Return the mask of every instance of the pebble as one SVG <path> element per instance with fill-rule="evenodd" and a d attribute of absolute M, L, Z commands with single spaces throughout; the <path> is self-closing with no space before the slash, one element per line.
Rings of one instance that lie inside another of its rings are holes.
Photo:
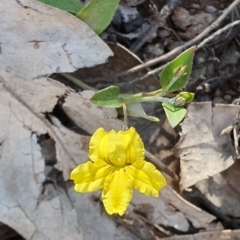
<path fill-rule="evenodd" d="M 215 97 L 213 100 L 213 102 L 214 104 L 219 103 L 224 103 L 225 102 L 223 98 L 219 97 Z"/>
<path fill-rule="evenodd" d="M 192 8 L 199 9 L 200 7 L 200 5 L 195 3 L 192 3 L 192 7 L 191 5 Z"/>
<path fill-rule="evenodd" d="M 206 5 L 205 9 L 206 7 L 206 12 L 210 13 L 211 14 L 217 12 L 217 9 L 213 6 L 209 5 Z"/>
<path fill-rule="evenodd" d="M 166 38 L 170 36 L 170 32 L 165 29 L 162 29 L 158 31 L 157 35 L 162 38 Z"/>
<path fill-rule="evenodd" d="M 228 101 L 226 102 L 231 102 L 232 100 L 232 96 L 228 94 L 227 94 L 225 95 L 224 96 L 224 100 Z"/>
<path fill-rule="evenodd" d="M 221 96 L 221 92 L 219 88 L 217 88 L 214 94 L 215 97 L 220 97 Z"/>

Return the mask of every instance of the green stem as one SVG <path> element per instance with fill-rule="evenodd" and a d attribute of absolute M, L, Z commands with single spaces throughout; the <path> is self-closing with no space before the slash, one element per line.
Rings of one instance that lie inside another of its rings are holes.
<path fill-rule="evenodd" d="M 128 122 L 127 117 L 128 119 L 127 112 L 127 107 L 125 103 L 124 102 L 122 106 L 123 108 L 124 122 L 125 126 L 129 125 L 128 124 Z"/>
<path fill-rule="evenodd" d="M 88 85 L 84 83 L 80 80 L 76 78 L 68 73 L 58 73 L 62 76 L 72 82 L 76 85 L 83 89 L 84 90 L 90 90 L 97 91 L 96 89 L 91 87 Z"/>
<path fill-rule="evenodd" d="M 175 98 L 168 98 L 156 96 L 151 96 L 137 97 L 133 97 L 129 96 L 131 97 L 122 96 L 120 94 L 120 98 L 122 97 L 122 100 L 126 103 L 132 103 L 149 102 L 166 102 L 172 104 L 174 103 Z"/>

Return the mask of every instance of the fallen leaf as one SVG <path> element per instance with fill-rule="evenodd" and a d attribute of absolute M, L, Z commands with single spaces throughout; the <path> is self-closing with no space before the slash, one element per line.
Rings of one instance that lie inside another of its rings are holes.
<path fill-rule="evenodd" d="M 64 111 L 70 119 L 72 119 L 76 125 L 91 134 L 93 134 L 97 128 L 104 126 L 107 131 L 109 131 L 112 129 L 119 130 L 123 127 L 123 122 L 117 119 L 116 120 L 117 115 L 117 111 L 115 109 L 102 107 L 98 106 L 94 104 L 90 100 L 94 93 L 94 91 L 87 90 L 89 91 L 84 91 L 78 94 L 74 93 L 69 93 L 64 102 L 62 106 Z"/>
<path fill-rule="evenodd" d="M 69 195 L 72 197 L 74 206 L 76 210 L 78 218 L 78 222 L 82 229 L 83 239 L 86 240 L 107 240 L 105 239 L 113 240 L 111 239 L 118 240 L 135 240 L 136 236 L 125 228 L 124 226 L 118 225 L 113 221 L 112 217 L 106 214 L 103 206 L 99 199 L 100 192 L 93 193 L 81 194 L 74 192 L 72 188 L 69 191 Z"/>
<path fill-rule="evenodd" d="M 236 157 L 236 153 L 231 141 L 229 134 L 221 134 L 224 129 L 232 124 L 235 117 L 239 111 L 240 107 L 235 105 L 217 105 L 213 108 L 211 102 L 205 103 L 191 103 L 188 108 L 187 116 L 181 125 L 182 129 L 181 137 L 175 148 L 176 155 L 180 156 L 181 166 L 181 175 L 180 186 L 181 190 L 186 189 L 200 181 L 223 171 L 231 166 L 234 162 Z"/>
<path fill-rule="evenodd" d="M 46 179 L 44 173 L 45 163 L 41 153 L 41 149 L 38 143 L 38 136 L 51 132 L 49 125 L 44 120 L 42 112 L 50 111 L 55 106 L 57 99 L 57 95 L 65 92 L 64 88 L 59 84 L 42 79 L 31 82 L 22 80 L 1 70 L 0 73 L 0 118 L 1 122 L 0 127 L 0 154 L 1 158 L 0 165 L 0 221 L 9 226 L 23 236 L 27 240 L 31 240 L 58 240 L 65 239 L 71 231 L 71 239 L 82 240 L 82 235 L 81 230 L 77 225 L 77 218 L 75 210 L 72 206 L 65 192 L 60 189 L 52 189 L 52 195 L 47 195 L 43 190 L 43 183 Z M 42 98 L 42 101 L 34 102 Z M 23 102 L 27 100 L 27 104 Z M 58 140 L 55 144 L 59 144 Z"/>
<path fill-rule="evenodd" d="M 0 64 L 3 69 L 23 79 L 30 80 L 45 75 L 49 75 L 56 72 L 72 72 L 83 67 L 90 67 L 105 62 L 112 53 L 106 44 L 85 24 L 72 15 L 68 13 L 35 1 L 29 0 L 0 0 L 0 32 L 4 32 L 0 37 Z"/>
<path fill-rule="evenodd" d="M 133 53 L 123 46 L 119 44 L 112 43 L 108 43 L 109 46 L 114 54 L 115 55 L 108 59 L 108 62 L 94 67 L 88 68 L 83 68 L 78 70 L 74 74 L 77 78 L 82 79 L 88 84 L 94 84 L 93 87 L 100 86 L 102 89 L 102 86 L 116 85 L 120 87 L 122 93 L 136 93 L 142 91 L 146 92 L 155 90 L 160 88 L 159 83 L 157 79 L 154 75 L 150 75 L 142 81 L 137 80 L 149 71 L 147 68 L 142 69 L 136 72 L 127 74 L 126 76 L 118 77 L 114 77 L 119 73 L 125 71 L 142 63 L 142 61 Z"/>
<path fill-rule="evenodd" d="M 150 197 L 147 198 L 140 193 L 134 192 L 134 196 L 131 204 L 132 204 L 131 208 L 127 212 L 128 215 L 130 211 L 134 211 L 134 206 L 138 206 L 140 204 L 147 203 L 151 205 L 153 209 L 152 215 L 151 219 L 148 219 L 153 225 L 158 224 L 162 226 L 168 227 L 172 227 L 179 231 L 186 232 L 188 231 L 190 226 L 190 221 L 194 227 L 199 228 L 206 228 L 208 224 L 216 218 L 214 216 L 202 210 L 183 199 L 180 195 L 175 192 L 171 187 L 167 186 L 161 190 L 160 194 L 158 198 Z"/>
<path fill-rule="evenodd" d="M 87 106 L 91 104 L 90 100 L 82 99 L 82 95 L 71 92 L 63 85 L 57 82 L 48 80 L 43 78 L 32 81 L 25 81 L 2 70 L 0 72 L 0 103 L 1 107 L 0 112 L 0 155 L 1 157 L 0 166 L 2 170 L 0 173 L 0 210 L 0 221 L 7 225 L 19 233 L 27 240 L 59 240 L 68 238 L 71 232 L 71 239 L 90 239 L 98 239 L 103 240 L 110 236 L 120 240 L 133 240 L 132 234 L 128 232 L 123 228 L 117 228 L 114 222 L 105 214 L 103 218 L 101 214 L 101 207 L 90 201 L 87 196 L 74 193 L 75 197 L 83 199 L 77 206 L 69 195 L 73 190 L 71 185 L 69 193 L 58 185 L 44 184 L 46 177 L 43 171 L 46 171 L 45 164 L 38 141 L 38 137 L 47 134 L 53 139 L 55 143 L 57 163 L 55 167 L 62 171 L 66 180 L 69 180 L 69 172 L 77 165 L 88 160 L 87 151 L 89 138 L 78 134 L 66 128 L 56 117 L 51 114 L 59 98 L 71 96 L 76 102 L 83 101 Z M 92 227 L 95 220 L 99 227 Z M 100 108 L 102 112 L 99 116 L 104 116 L 104 109 Z M 93 205 L 90 212 L 86 206 Z M 105 121 L 103 127 L 107 126 L 109 122 Z M 49 121 L 45 118 L 47 112 Z M 96 127 L 93 123 L 91 127 Z M 81 113 L 81 105 L 79 110 Z"/>
<path fill-rule="evenodd" d="M 221 231 L 216 231 L 202 232 L 194 234 L 188 235 L 177 236 L 173 236 L 168 238 L 161 238 L 161 240 L 201 240 L 205 239 L 210 240 L 217 240 L 215 239 L 222 240 L 233 239 L 238 240 L 240 235 L 240 230 L 225 230 Z"/>
<path fill-rule="evenodd" d="M 199 197 L 204 200 L 207 205 L 217 213 L 218 213 L 222 216 L 229 216 L 233 217 L 238 218 L 240 217 L 240 208 L 239 204 L 240 194 L 239 184 L 240 172 L 240 162 L 236 161 L 233 165 L 224 171 L 213 176 L 207 179 L 202 180 L 195 185 L 195 191 L 194 195 Z"/>

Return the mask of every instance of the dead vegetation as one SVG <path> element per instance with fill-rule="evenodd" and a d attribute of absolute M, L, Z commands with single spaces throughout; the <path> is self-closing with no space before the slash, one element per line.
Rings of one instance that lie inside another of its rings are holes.
<path fill-rule="evenodd" d="M 140 239 L 149 240 L 164 239 L 168 240 L 213 239 L 240 239 L 240 192 L 238 181 L 240 175 L 239 152 L 239 114 L 240 72 L 238 67 L 240 59 L 240 0 L 183 1 L 175 0 L 122 0 L 111 24 L 100 37 L 108 43 L 109 48 L 86 26 L 69 14 L 41 5 L 30 0 L 11 1 L 3 0 L 0 3 L 0 32 L 7 33 L 0 35 L 0 205 L 0 239 L 53 240 L 69 239 L 74 240 L 103 240 L 107 239 L 126 240 Z M 196 94 L 195 102 L 189 105 L 187 117 L 176 130 L 171 128 L 158 104 L 145 104 L 147 112 L 160 118 L 160 123 L 153 123 L 143 119 L 131 119 L 131 124 L 135 126 L 143 138 L 146 148 L 146 158 L 162 171 L 168 182 L 168 186 L 163 189 L 159 198 L 148 198 L 135 192 L 133 200 L 126 214 L 122 217 L 105 215 L 98 193 L 81 195 L 73 192 L 69 176 L 70 171 L 78 164 L 86 162 L 89 136 L 99 127 L 121 129 L 122 121 L 115 110 L 95 106 L 91 102 L 92 90 L 82 91 L 78 79 L 92 87 L 99 89 L 113 84 L 119 86 L 124 93 L 156 90 L 160 86 L 156 76 L 165 64 L 187 48 L 194 45 L 197 47 L 191 77 L 186 89 Z M 74 72 L 72 80 L 64 78 L 59 72 Z"/>

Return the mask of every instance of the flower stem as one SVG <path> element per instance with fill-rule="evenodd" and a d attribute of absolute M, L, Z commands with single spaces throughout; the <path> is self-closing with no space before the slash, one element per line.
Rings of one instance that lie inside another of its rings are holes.
<path fill-rule="evenodd" d="M 124 125 L 128 126 L 126 125 L 128 125 L 127 116 L 127 108 L 126 103 L 123 103 L 122 107 L 123 107 L 124 121 Z"/>
<path fill-rule="evenodd" d="M 137 103 L 144 102 L 166 102 L 172 104 L 174 103 L 175 98 L 169 98 L 157 96 L 147 96 L 139 97 L 125 96 L 121 96 L 124 102 L 127 103 L 135 103 L 139 102 Z"/>

